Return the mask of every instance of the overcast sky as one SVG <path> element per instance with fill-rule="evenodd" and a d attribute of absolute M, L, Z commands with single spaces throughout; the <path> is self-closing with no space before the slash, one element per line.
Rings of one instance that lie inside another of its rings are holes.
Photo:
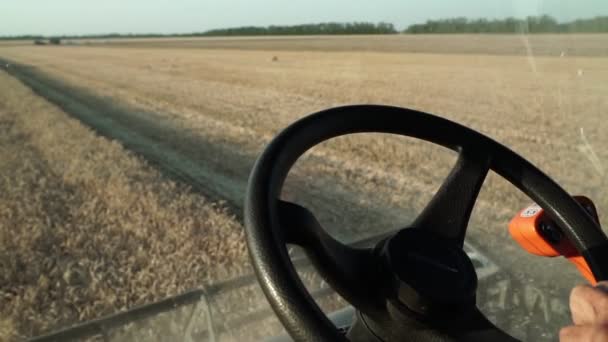
<path fill-rule="evenodd" d="M 430 18 L 440 18 L 460 16 L 500 18 L 510 16 L 549 14 L 561 21 L 608 14 L 608 0 L 421 0 L 374 0 L 370 1 L 350 0 L 141 0 L 0 0 L 0 36 L 28 34 L 56 35 L 61 34 L 128 33 L 172 33 L 202 31 L 215 28 L 249 25 L 295 24 L 331 21 L 384 21 L 393 23 L 400 29 L 410 24 L 422 22 Z"/>

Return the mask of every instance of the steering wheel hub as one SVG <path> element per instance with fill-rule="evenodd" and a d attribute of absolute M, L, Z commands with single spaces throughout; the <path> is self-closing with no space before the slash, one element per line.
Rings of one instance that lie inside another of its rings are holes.
<path fill-rule="evenodd" d="M 444 316 L 464 311 L 474 307 L 477 284 L 477 276 L 472 263 L 470 259 L 460 246 L 435 236 L 421 229 L 413 228 L 402 230 L 386 242 L 383 252 L 387 268 L 393 279 L 393 303 L 398 307 L 404 307 L 419 314 L 426 316 Z"/>

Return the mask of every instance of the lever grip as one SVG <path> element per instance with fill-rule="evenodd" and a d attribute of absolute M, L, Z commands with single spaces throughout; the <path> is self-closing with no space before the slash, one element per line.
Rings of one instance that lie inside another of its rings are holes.
<path fill-rule="evenodd" d="M 543 209 L 536 204 L 532 204 L 518 213 L 509 223 L 509 231 L 512 237 L 523 249 L 532 254 L 547 257 L 564 256 L 575 265 L 581 274 L 591 283 L 595 285 L 597 282 L 584 258 L 580 254 L 574 247 L 570 240 L 564 235 L 561 228 L 550 218 L 545 214 Z M 574 196 L 573 198 L 586 210 L 599 225 L 599 219 L 595 205 L 588 197 L 582 196 Z"/>

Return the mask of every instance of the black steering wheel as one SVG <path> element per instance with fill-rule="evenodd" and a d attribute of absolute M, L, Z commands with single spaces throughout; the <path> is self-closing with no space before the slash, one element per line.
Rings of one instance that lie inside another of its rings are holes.
<path fill-rule="evenodd" d="M 543 208 L 558 224 L 587 262 L 597 280 L 608 280 L 608 240 L 596 223 L 578 203 L 556 183 L 529 162 L 499 143 L 471 129 L 434 115 L 403 108 L 374 105 L 360 105 L 333 108 L 310 115 L 294 123 L 278 135 L 267 147 L 255 164 L 249 180 L 244 214 L 249 252 L 259 282 L 274 311 L 295 341 L 486 341 L 511 341 L 515 340 L 488 321 L 475 306 L 477 276 L 470 260 L 462 248 L 470 214 L 487 172 L 491 169 L 525 193 Z M 457 151 L 459 156 L 455 166 L 439 190 L 411 226 L 378 243 L 375 248 L 361 249 L 350 247 L 332 238 L 320 225 L 310 211 L 296 204 L 280 200 L 282 185 L 290 169 L 299 157 L 313 146 L 334 137 L 361 132 L 389 133 L 422 139 Z M 303 248 L 325 280 L 345 299 L 357 309 L 357 316 L 348 334 L 342 334 L 321 311 L 301 282 L 289 258 L 286 244 L 295 244 Z"/>

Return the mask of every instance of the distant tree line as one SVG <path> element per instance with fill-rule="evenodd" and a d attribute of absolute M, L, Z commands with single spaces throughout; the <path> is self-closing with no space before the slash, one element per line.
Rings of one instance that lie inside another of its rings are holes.
<path fill-rule="evenodd" d="M 585 19 L 578 19 L 570 22 L 560 23 L 553 17 L 546 15 L 540 16 L 532 16 L 522 19 L 513 18 L 497 19 L 470 19 L 463 17 L 434 20 L 429 20 L 422 24 L 417 24 L 411 25 L 402 32 L 406 33 L 414 34 L 435 33 L 545 33 L 593 33 L 608 32 L 608 16 Z"/>
<path fill-rule="evenodd" d="M 382 22 L 378 23 L 360 22 L 341 23 L 333 22 L 327 23 L 275 26 L 249 26 L 230 28 L 207 30 L 209 31 L 175 34 L 163 34 L 155 33 L 133 34 L 125 34 L 115 33 L 88 35 L 72 35 L 54 36 L 54 38 L 65 39 L 102 39 L 125 38 L 151 38 L 174 37 L 224 36 L 243 36 L 266 35 L 337 35 L 360 34 L 394 34 L 398 33 L 393 24 Z M 23 35 L 19 36 L 0 36 L 1 40 L 40 40 L 48 38 L 41 35 Z"/>
<path fill-rule="evenodd" d="M 331 23 L 308 24 L 283 26 L 273 26 L 261 27 L 251 26 L 221 29 L 216 29 L 205 32 L 204 35 L 209 36 L 240 36 L 263 35 L 338 35 L 361 34 L 393 34 L 398 33 L 393 24 L 381 22 L 381 23 L 358 22 L 348 23 Z"/>
<path fill-rule="evenodd" d="M 78 35 L 56 35 L 52 36 L 36 35 L 22 35 L 4 36 L 0 36 L 0 40 L 43 40 L 58 39 L 62 40 L 75 39 L 99 39 L 122 38 L 152 38 L 175 37 L 197 36 L 201 36 L 205 33 L 199 33 L 171 34 L 149 33 L 112 33 L 100 34 Z"/>
<path fill-rule="evenodd" d="M 44 36 L 40 35 L 16 35 L 14 36 L 0 36 L 0 40 L 40 40 L 45 38 Z"/>
<path fill-rule="evenodd" d="M 411 25 L 405 29 L 403 33 L 415 34 L 434 33 L 571 33 L 595 33 L 608 32 L 608 16 L 574 20 L 569 22 L 560 23 L 553 17 L 546 15 L 523 18 L 485 19 L 486 18 L 472 19 L 463 17 L 434 20 L 429 20 L 424 23 Z M 209 31 L 177 34 L 161 34 L 157 33 L 129 34 L 114 33 L 87 35 L 68 35 L 48 37 L 40 35 L 0 36 L 0 40 L 41 40 L 50 38 L 67 39 L 98 39 L 131 38 L 191 37 L 212 36 L 248 36 L 271 35 L 338 35 L 361 34 L 393 34 L 398 33 L 393 24 L 384 22 L 377 23 L 361 22 L 339 23 L 333 22 L 313 24 L 273 26 L 249 26 L 208 30 Z"/>

